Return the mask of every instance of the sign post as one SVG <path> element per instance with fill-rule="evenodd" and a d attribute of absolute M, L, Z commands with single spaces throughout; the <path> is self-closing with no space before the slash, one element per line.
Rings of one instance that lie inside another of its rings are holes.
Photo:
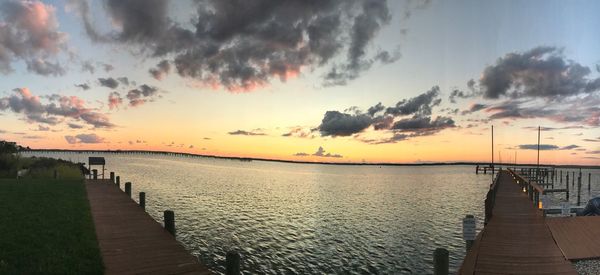
<path fill-rule="evenodd" d="M 466 215 L 466 216 L 463 220 L 463 239 L 465 240 L 466 244 L 466 248 L 467 252 L 470 250 L 476 238 L 476 220 L 474 216 L 472 215 Z"/>

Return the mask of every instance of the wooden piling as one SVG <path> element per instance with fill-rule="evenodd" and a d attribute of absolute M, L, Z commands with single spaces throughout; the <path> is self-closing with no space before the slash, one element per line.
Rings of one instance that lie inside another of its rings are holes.
<path fill-rule="evenodd" d="M 115 180 L 116 180 L 115 184 L 120 187 L 120 176 L 116 176 Z"/>
<path fill-rule="evenodd" d="M 139 195 L 139 204 L 141 208 L 145 210 L 146 201 L 145 198 L 145 194 L 146 196 L 145 192 L 140 192 Z"/>
<path fill-rule="evenodd" d="M 240 270 L 241 260 L 240 254 L 236 251 L 232 250 L 227 252 L 226 257 L 226 275 L 237 275 L 241 274 Z"/>
<path fill-rule="evenodd" d="M 560 170 L 560 183 L 562 184 L 563 179 L 562 170 Z"/>
<path fill-rule="evenodd" d="M 114 185 L 115 179 L 115 173 L 111 171 L 110 174 L 110 179 L 111 183 L 113 183 Z"/>
<path fill-rule="evenodd" d="M 447 249 L 441 248 L 436 248 L 433 254 L 434 274 L 435 275 L 448 275 L 449 273 L 449 253 Z"/>
<path fill-rule="evenodd" d="M 125 191 L 131 198 L 131 182 L 126 182 L 125 185 Z"/>
<path fill-rule="evenodd" d="M 588 176 L 588 192 L 591 192 L 591 173 L 589 173 Z"/>
<path fill-rule="evenodd" d="M 92 172 L 92 176 L 93 174 L 92 178 L 95 180 L 99 179 L 98 178 L 98 171 L 97 169 L 93 169 Z"/>
<path fill-rule="evenodd" d="M 59 177 L 58 172 L 55 168 L 53 175 L 53 178 L 56 179 L 58 179 L 58 175 Z"/>
<path fill-rule="evenodd" d="M 174 236 L 176 235 L 175 224 L 175 219 L 174 212 L 170 210 L 166 210 L 165 212 L 164 210 L 164 226 L 165 230 L 166 230 Z"/>

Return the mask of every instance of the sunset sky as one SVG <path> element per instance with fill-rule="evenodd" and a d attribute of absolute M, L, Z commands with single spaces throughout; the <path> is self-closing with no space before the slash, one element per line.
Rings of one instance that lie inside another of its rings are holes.
<path fill-rule="evenodd" d="M 600 1 L 512 1 L 256 0 L 131 0 L 78 0 L 32 1 L 0 0 L 0 138 L 34 148 L 162 150 L 212 155 L 334 162 L 392 162 L 396 163 L 470 161 L 490 160 L 490 127 L 495 125 L 495 159 L 509 162 L 536 162 L 537 126 L 542 127 L 542 162 L 551 163 L 600 165 Z"/>

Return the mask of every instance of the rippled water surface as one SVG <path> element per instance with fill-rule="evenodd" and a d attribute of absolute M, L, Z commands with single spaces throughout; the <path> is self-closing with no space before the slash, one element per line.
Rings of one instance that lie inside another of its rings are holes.
<path fill-rule="evenodd" d="M 143 190 L 147 195 L 147 211 L 158 221 L 162 221 L 162 210 L 173 209 L 176 215 L 177 239 L 214 271 L 223 273 L 226 250 L 235 246 L 241 249 L 243 271 L 247 273 L 300 273 L 304 274 L 341 273 L 423 274 L 432 273 L 432 252 L 437 246 L 450 250 L 451 271 L 459 266 L 464 256 L 461 221 L 465 214 L 474 214 L 478 219 L 478 227 L 482 227 L 483 201 L 491 179 L 491 175 L 475 175 L 473 166 L 398 167 L 394 166 L 354 166 L 282 163 L 259 161 L 247 162 L 206 158 L 105 154 L 108 170 L 120 175 L 122 183 L 132 181 L 134 195 Z M 88 154 L 44 154 L 69 160 L 86 162 Z"/>

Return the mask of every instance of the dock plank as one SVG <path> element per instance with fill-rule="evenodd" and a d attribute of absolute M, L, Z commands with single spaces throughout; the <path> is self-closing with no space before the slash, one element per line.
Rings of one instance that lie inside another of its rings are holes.
<path fill-rule="evenodd" d="M 510 173 L 503 170 L 499 176 L 495 202 L 491 219 L 480 234 L 481 238 L 476 241 L 473 247 L 468 253 L 459 272 L 461 274 L 577 274 L 572 265 L 565 257 L 555 242 L 546 222 L 540 211 L 535 208 L 532 203 L 514 180 Z"/>
<path fill-rule="evenodd" d="M 171 235 L 158 223 L 154 220 L 126 194 L 108 180 L 86 180 L 86 188 L 98 240 L 105 268 L 105 274 L 211 274 L 208 269 L 193 256 Z"/>
<path fill-rule="evenodd" d="M 600 237 L 598 234 L 598 228 L 600 228 L 600 216 L 589 216 L 583 217 L 564 217 L 548 218 L 547 222 L 553 236 L 564 255 L 570 260 L 580 260 L 585 259 L 600 258 Z"/>

